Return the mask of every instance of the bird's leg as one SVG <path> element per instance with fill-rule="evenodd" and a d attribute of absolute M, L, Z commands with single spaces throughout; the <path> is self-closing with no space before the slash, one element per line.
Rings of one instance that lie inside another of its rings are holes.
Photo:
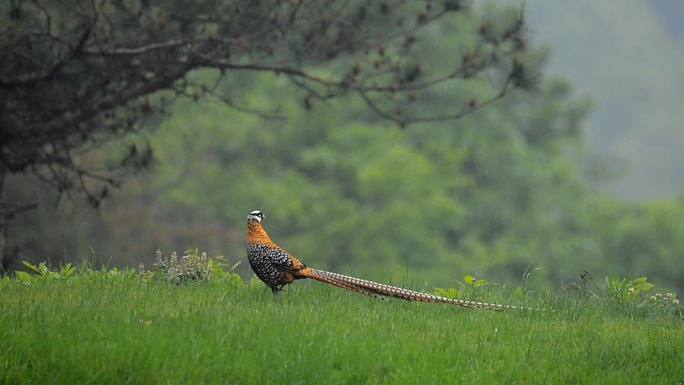
<path fill-rule="evenodd" d="M 279 301 L 281 297 L 280 294 L 282 291 L 282 287 L 274 286 L 275 287 L 271 287 L 271 288 L 273 295 L 274 301 Z"/>

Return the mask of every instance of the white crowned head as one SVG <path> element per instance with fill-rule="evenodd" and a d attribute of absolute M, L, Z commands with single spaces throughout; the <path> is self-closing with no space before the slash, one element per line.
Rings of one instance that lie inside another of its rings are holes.
<path fill-rule="evenodd" d="M 266 217 L 260 210 L 253 210 L 255 211 L 251 211 L 247 217 L 248 221 L 252 220 L 256 220 L 257 222 L 261 222 L 262 219 Z"/>

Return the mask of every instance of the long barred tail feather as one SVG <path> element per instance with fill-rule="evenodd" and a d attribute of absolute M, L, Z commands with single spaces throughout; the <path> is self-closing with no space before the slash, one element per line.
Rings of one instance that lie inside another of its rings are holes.
<path fill-rule="evenodd" d="M 299 273 L 306 277 L 310 278 L 341 288 L 354 292 L 371 296 L 381 298 L 385 296 L 376 291 L 363 287 L 353 284 L 348 281 L 339 279 L 330 275 L 322 274 L 317 270 L 307 268 L 307 269 L 300 271 Z"/>
<path fill-rule="evenodd" d="M 355 292 L 376 296 L 400 298 L 404 300 L 413 301 L 437 303 L 445 303 L 470 308 L 477 308 L 494 310 L 511 309 L 530 310 L 529 308 L 499 304 L 479 302 L 467 300 L 448 298 L 387 285 L 344 275 L 316 269 L 308 269 L 306 276 L 339 287 Z"/>

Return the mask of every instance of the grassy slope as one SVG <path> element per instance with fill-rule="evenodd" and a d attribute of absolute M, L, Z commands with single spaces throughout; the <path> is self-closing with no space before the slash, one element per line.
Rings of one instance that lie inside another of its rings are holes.
<path fill-rule="evenodd" d="M 541 312 L 509 311 L 505 312 L 473 311 L 451 306 L 376 300 L 314 283 L 297 283 L 276 302 L 264 286 L 238 287 L 216 282 L 176 287 L 129 278 L 80 277 L 61 281 L 35 281 L 27 286 L 14 282 L 0 286 L 0 384 L 65 384 L 88 383 L 108 384 L 179 384 L 202 383 L 248 384 L 285 383 L 290 384 L 439 383 L 557 383 L 674 384 L 684 382 L 684 323 L 662 315 L 652 317 L 620 315 L 587 303 L 556 303 L 556 310 Z"/>

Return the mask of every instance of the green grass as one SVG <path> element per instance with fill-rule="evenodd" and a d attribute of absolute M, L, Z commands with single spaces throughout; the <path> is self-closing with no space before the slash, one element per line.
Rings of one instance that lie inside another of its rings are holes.
<path fill-rule="evenodd" d="M 670 312 L 606 307 L 594 302 L 563 298 L 548 299 L 546 311 L 478 311 L 446 305 L 411 303 L 394 300 L 383 301 L 350 293 L 315 282 L 296 282 L 276 301 L 264 285 L 241 285 L 220 279 L 205 284 L 195 283 L 175 287 L 163 282 L 149 282 L 129 274 L 100 274 L 79 275 L 68 279 L 36 279 L 24 284 L 16 280 L 0 283 L 0 384 L 235 384 L 558 384 L 679 384 L 684 382 L 684 322 Z"/>

